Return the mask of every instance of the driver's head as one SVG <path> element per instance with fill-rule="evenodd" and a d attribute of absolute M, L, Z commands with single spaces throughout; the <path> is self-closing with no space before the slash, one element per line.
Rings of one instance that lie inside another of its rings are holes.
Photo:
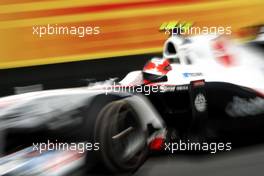
<path fill-rule="evenodd" d="M 171 67 L 170 63 L 168 59 L 154 58 L 151 59 L 151 60 L 147 62 L 143 69 L 143 78 L 145 83 L 150 82 L 154 81 L 152 80 L 158 80 L 156 79 L 166 75 L 171 69 Z"/>

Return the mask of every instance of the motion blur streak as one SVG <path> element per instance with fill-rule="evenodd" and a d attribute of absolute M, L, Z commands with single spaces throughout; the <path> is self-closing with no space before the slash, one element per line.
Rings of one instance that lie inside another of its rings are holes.
<path fill-rule="evenodd" d="M 1 39 L 0 46 L 0 68 L 7 68 L 65 62 L 103 58 L 136 54 L 149 53 L 161 51 L 163 42 L 167 36 L 162 33 L 157 33 L 159 27 L 164 21 L 176 20 L 191 21 L 195 23 L 195 26 L 232 26 L 232 34 L 236 35 L 237 30 L 243 27 L 258 24 L 264 22 L 264 16 L 258 14 L 262 14 L 264 2 L 260 0 L 245 1 L 231 0 L 216 1 L 200 0 L 172 0 L 166 1 L 158 0 L 136 1 L 104 1 L 106 0 L 94 1 L 69 0 L 63 1 L 41 1 L 25 0 L 21 1 L 15 0 L 5 0 L 0 2 L 0 35 Z M 72 36 L 60 36 L 54 35 L 45 37 L 40 39 L 32 34 L 32 27 L 38 25 L 46 25 L 48 24 L 56 24 L 64 26 L 100 26 L 101 32 L 99 35 L 80 38 Z"/>

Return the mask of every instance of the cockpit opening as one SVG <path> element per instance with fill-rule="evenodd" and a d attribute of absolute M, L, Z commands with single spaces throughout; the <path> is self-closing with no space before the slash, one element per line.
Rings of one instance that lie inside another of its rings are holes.
<path fill-rule="evenodd" d="M 176 47 L 175 49 L 173 42 L 172 44 L 172 42 L 168 42 L 166 47 L 165 50 L 166 54 L 169 55 L 176 55 L 177 53 Z"/>

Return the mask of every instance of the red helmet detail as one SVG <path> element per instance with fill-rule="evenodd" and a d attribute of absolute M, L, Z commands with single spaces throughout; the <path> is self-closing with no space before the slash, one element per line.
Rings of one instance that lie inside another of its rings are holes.
<path fill-rule="evenodd" d="M 172 68 L 171 69 L 170 62 L 167 60 L 169 59 L 161 59 L 156 61 L 154 60 L 149 61 L 145 66 L 144 65 L 143 71 L 154 71 L 162 75 L 164 75 L 168 73 Z"/>

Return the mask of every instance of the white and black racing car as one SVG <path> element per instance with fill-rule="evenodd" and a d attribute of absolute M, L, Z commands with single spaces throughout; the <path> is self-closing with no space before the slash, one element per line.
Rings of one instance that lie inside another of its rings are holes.
<path fill-rule="evenodd" d="M 99 144 L 99 150 L 91 150 L 95 146 L 90 146 L 91 151 L 87 151 L 85 162 L 87 168 L 92 168 L 98 165 L 103 166 L 111 172 L 132 172 L 142 165 L 148 155 L 150 149 L 162 149 L 162 145 L 166 141 L 188 140 L 205 141 L 219 140 L 224 141 L 247 141 L 251 139 L 250 135 L 261 136 L 264 125 L 264 82 L 263 61 L 253 54 L 238 46 L 233 45 L 221 37 L 213 36 L 197 36 L 186 38 L 179 36 L 172 36 L 165 42 L 163 58 L 153 58 L 144 66 L 143 70 L 129 72 L 126 77 L 118 82 L 108 81 L 81 88 L 52 90 L 27 93 L 0 98 L 0 125 L 1 137 L 0 148 L 3 155 L 20 148 L 31 146 L 34 143 L 39 143 L 47 141 L 73 143 L 86 142 Z M 16 173 L 17 167 L 8 168 L 0 166 L 0 172 L 4 169 L 6 173 Z"/>

